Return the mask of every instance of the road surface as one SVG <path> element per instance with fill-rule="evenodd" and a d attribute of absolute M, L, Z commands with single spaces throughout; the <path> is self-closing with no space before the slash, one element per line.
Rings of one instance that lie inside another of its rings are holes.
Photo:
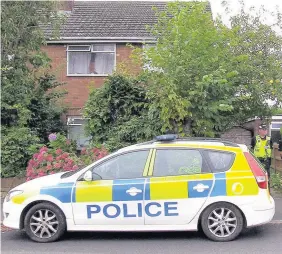
<path fill-rule="evenodd" d="M 96 233 L 90 232 L 85 233 L 77 232 L 67 233 L 61 241 L 53 243 L 44 244 L 40 244 L 30 241 L 27 237 L 24 232 L 14 230 L 1 232 L 2 244 L 1 248 L 2 254 L 28 254 L 32 253 L 47 254 L 64 254 L 62 253 L 77 254 L 91 253 L 100 254 L 173 254 L 200 253 L 219 254 L 224 253 L 233 254 L 254 254 L 258 253 L 269 254 L 275 254 L 282 253 L 282 198 L 276 198 L 276 213 L 273 221 L 266 225 L 254 228 L 248 229 L 235 241 L 224 243 L 213 242 L 205 238 L 201 233 L 193 232 L 137 233 Z"/>

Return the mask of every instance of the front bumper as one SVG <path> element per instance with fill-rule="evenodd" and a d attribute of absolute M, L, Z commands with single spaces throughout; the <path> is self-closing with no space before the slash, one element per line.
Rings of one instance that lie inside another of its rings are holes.
<path fill-rule="evenodd" d="M 4 226 L 15 229 L 20 229 L 20 219 L 24 206 L 19 204 L 16 204 L 11 201 L 7 202 L 4 202 L 3 205 L 3 210 L 4 218 L 3 222 Z"/>

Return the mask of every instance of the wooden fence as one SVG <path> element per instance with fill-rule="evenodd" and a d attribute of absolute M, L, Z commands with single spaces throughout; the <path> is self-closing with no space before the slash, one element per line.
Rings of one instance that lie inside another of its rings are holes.
<path fill-rule="evenodd" d="M 278 151 L 278 144 L 276 143 L 274 143 L 273 147 L 272 162 L 271 166 L 273 167 L 276 172 L 281 172 L 282 174 L 282 151 Z"/>

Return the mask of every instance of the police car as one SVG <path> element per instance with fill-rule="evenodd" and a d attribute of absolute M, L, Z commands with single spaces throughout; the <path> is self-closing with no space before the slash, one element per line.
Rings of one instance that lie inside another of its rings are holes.
<path fill-rule="evenodd" d="M 152 141 L 127 147 L 120 150 L 80 170 L 71 172 L 64 172 L 35 179 L 20 185 L 10 191 L 5 199 L 3 206 L 4 216 L 4 225 L 11 228 L 24 229 L 27 235 L 33 240 L 39 242 L 51 242 L 57 240 L 67 231 L 196 231 L 201 229 L 209 239 L 216 241 L 229 241 L 235 239 L 245 227 L 249 227 L 267 223 L 272 220 L 275 212 L 275 206 L 274 201 L 269 192 L 267 175 L 262 166 L 244 145 L 238 145 L 232 142 L 214 139 L 188 138 L 178 138 L 174 135 L 162 135 Z"/>

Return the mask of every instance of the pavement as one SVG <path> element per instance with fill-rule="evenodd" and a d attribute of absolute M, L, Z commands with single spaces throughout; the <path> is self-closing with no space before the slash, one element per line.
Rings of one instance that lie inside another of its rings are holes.
<path fill-rule="evenodd" d="M 23 231 L 11 230 L 4 230 L 1 234 L 1 253 L 6 254 L 28 254 L 32 253 L 49 254 L 64 254 L 62 253 L 77 254 L 91 253 L 100 254 L 146 254 L 169 254 L 196 253 L 219 254 L 223 253 L 234 254 L 253 254 L 260 253 L 269 254 L 273 253 L 277 254 L 282 252 L 282 197 L 276 197 L 276 213 L 272 222 L 267 225 L 246 229 L 237 240 L 225 243 L 213 242 L 205 238 L 201 232 L 173 232 L 151 233 L 112 233 L 90 232 L 69 232 L 58 242 L 43 244 L 36 243 L 29 240 Z"/>

